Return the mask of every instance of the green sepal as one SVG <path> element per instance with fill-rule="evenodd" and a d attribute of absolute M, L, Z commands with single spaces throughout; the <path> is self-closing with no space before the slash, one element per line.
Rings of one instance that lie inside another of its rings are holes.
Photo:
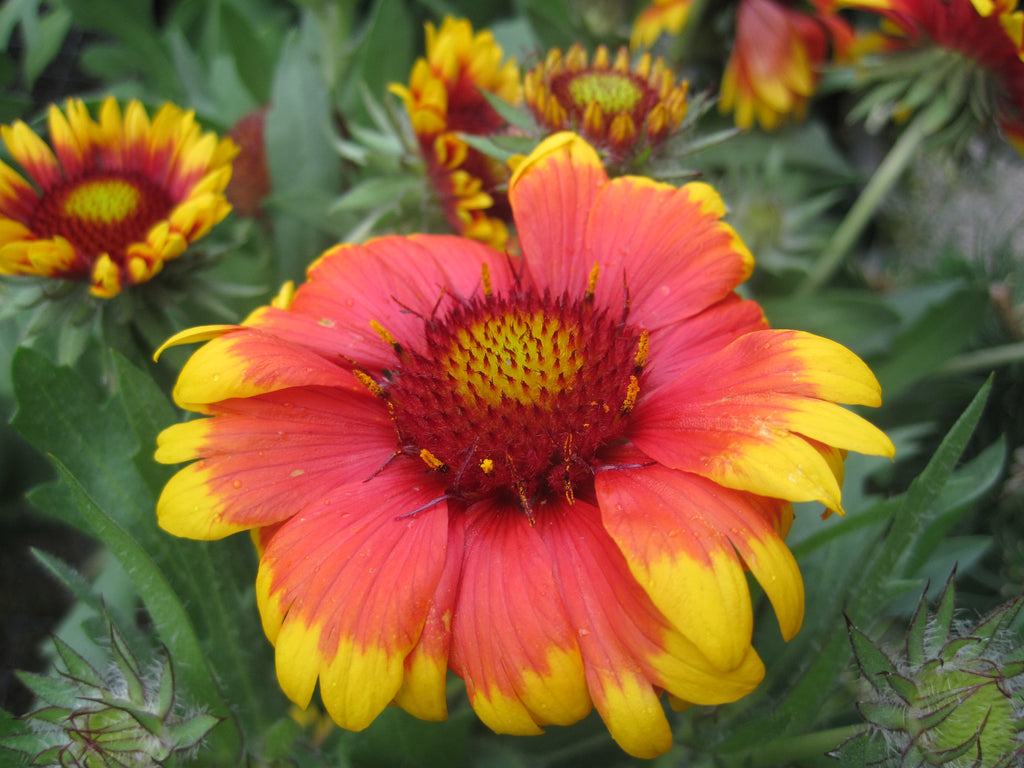
<path fill-rule="evenodd" d="M 29 765 L 36 766 L 45 766 L 64 765 L 64 762 L 60 759 L 64 748 L 60 746 L 53 746 L 35 755 L 33 760 Z"/>
<path fill-rule="evenodd" d="M 223 718 L 207 714 L 198 714 L 180 723 L 164 728 L 163 738 L 177 749 L 188 749 L 199 743 Z"/>
<path fill-rule="evenodd" d="M 52 640 L 58 655 L 66 668 L 65 676 L 81 684 L 101 689 L 105 684 L 104 680 L 88 661 L 57 635 Z"/>
<path fill-rule="evenodd" d="M 1018 596 L 1012 600 L 999 606 L 979 620 L 971 630 L 971 635 L 979 640 L 979 652 L 988 648 L 995 639 L 1003 632 L 1009 630 L 1014 623 L 1024 607 L 1024 597 Z"/>
<path fill-rule="evenodd" d="M 846 621 L 850 640 L 856 660 L 865 679 L 879 692 L 885 692 L 886 685 L 878 680 L 879 676 L 886 674 L 893 675 L 897 674 L 896 667 L 888 656 L 878 647 L 873 643 L 869 637 L 855 626 L 847 616 Z"/>
<path fill-rule="evenodd" d="M 112 621 L 108 621 L 110 646 L 112 659 L 123 677 L 127 690 L 127 700 L 133 703 L 142 704 L 145 700 L 145 686 L 142 679 L 142 673 L 137 660 L 125 642 L 123 637 Z"/>
<path fill-rule="evenodd" d="M 885 680 L 889 687 L 906 703 L 911 703 L 919 698 L 919 690 L 914 681 L 902 675 L 895 673 L 882 672 L 880 674 Z"/>
<path fill-rule="evenodd" d="M 939 598 L 938 603 L 933 614 L 932 627 L 926 642 L 926 649 L 929 655 L 938 655 L 946 644 L 951 633 L 955 606 L 955 570 L 950 575 Z"/>
<path fill-rule="evenodd" d="M 926 650 L 926 631 L 928 627 L 928 617 L 927 602 L 925 596 L 923 595 L 916 608 L 907 631 L 905 646 L 907 657 L 911 664 L 918 665 L 924 663 Z M 924 593 L 927 594 L 927 588 Z"/>
<path fill-rule="evenodd" d="M 955 711 L 959 706 L 961 702 L 957 698 L 953 698 L 930 712 L 915 715 L 915 723 L 920 731 L 928 730 L 939 725 Z"/>
<path fill-rule="evenodd" d="M 38 698 L 52 706 L 71 708 L 75 707 L 75 693 L 73 687 L 65 680 L 35 673 L 18 670 L 15 674 L 19 681 L 28 688 Z"/>
<path fill-rule="evenodd" d="M 27 714 L 25 717 L 34 720 L 55 724 L 64 722 L 72 714 L 68 708 L 55 706 L 51 706 L 35 710 Z"/>
<path fill-rule="evenodd" d="M 878 702 L 860 702 L 858 706 L 858 710 L 865 721 L 879 728 L 890 730 L 905 730 L 906 726 L 905 709 L 904 705 Z"/>
<path fill-rule="evenodd" d="M 157 692 L 156 709 L 160 716 L 165 720 L 173 714 L 173 710 L 175 698 L 175 686 L 173 666 L 166 648 L 164 648 L 164 656 L 161 667 Z"/>

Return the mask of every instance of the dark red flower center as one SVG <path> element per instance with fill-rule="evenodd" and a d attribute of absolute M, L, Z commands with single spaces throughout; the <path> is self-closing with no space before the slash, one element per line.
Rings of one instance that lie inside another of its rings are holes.
<path fill-rule="evenodd" d="M 106 252 L 117 263 L 123 263 L 126 248 L 133 242 L 144 241 L 149 229 L 169 214 L 173 206 L 168 192 L 141 174 L 98 172 L 69 182 L 44 194 L 41 198 L 29 226 L 36 235 L 43 238 L 64 237 L 80 252 L 89 258 Z"/>
<path fill-rule="evenodd" d="M 571 501 L 601 463 L 598 449 L 619 439 L 638 395 L 648 335 L 594 307 L 590 294 L 582 298 L 552 297 L 527 290 L 500 297 L 488 294 L 463 302 L 443 320 L 426 320 L 423 353 L 410 352 L 395 344 L 402 362 L 381 387 L 390 405 L 402 453 L 417 455 L 433 469 L 449 476 L 448 494 L 470 501 L 492 495 L 509 496 L 531 517 L 534 505 L 561 493 Z"/>

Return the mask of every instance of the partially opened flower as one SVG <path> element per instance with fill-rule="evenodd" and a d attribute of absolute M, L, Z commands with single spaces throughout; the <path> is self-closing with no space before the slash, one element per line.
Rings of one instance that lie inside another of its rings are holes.
<path fill-rule="evenodd" d="M 722 217 L 725 208 L 712 188 L 697 182 L 678 188 L 637 177 L 608 178 L 595 150 L 572 133 L 552 135 L 518 165 L 509 185 L 522 259 L 450 235 L 391 236 L 331 249 L 315 262 L 289 305 L 258 309 L 242 326 L 198 327 L 167 342 L 209 341 L 185 364 L 174 392 L 178 405 L 211 416 L 170 427 L 161 434 L 156 458 L 163 462 L 193 461 L 170 480 L 157 503 L 160 526 L 177 535 L 209 540 L 254 529 L 261 549 L 257 594 L 265 631 L 276 648 L 277 677 L 290 699 L 306 706 L 318 684 L 327 713 L 344 728 L 363 729 L 391 702 L 424 719 L 444 719 L 446 671 L 461 676 L 478 717 L 497 732 L 533 735 L 549 724 L 571 724 L 596 708 L 623 750 L 647 758 L 668 750 L 672 737 L 660 694 L 675 703 L 720 704 L 745 696 L 763 679 L 763 664 L 752 646 L 752 608 L 745 570 L 761 583 L 788 639 L 802 622 L 803 586 L 796 563 L 784 543 L 795 501 L 818 500 L 839 511 L 843 451 L 891 455 L 886 435 L 836 402 L 878 405 L 879 385 L 862 361 L 841 345 L 806 333 L 768 329 L 759 306 L 733 292 L 752 270 L 752 256 Z"/>
<path fill-rule="evenodd" d="M 627 48 L 620 49 L 613 62 L 606 46 L 598 47 L 591 62 L 582 45 L 573 45 L 564 55 L 559 49 L 552 49 L 544 61 L 524 77 L 525 100 L 540 123 L 553 130 L 576 130 L 589 141 L 610 152 L 615 159 L 633 155 L 662 141 L 681 124 L 687 113 L 687 82 L 676 83 L 673 73 L 666 68 L 662 60 L 644 53 L 633 67 Z"/>
<path fill-rule="evenodd" d="M 954 134 L 971 135 L 981 126 L 998 125 L 1007 141 L 1024 155 L 1024 11 L 1016 9 L 1016 0 L 947 0 L 937 3 L 926 0 L 837 0 L 844 6 L 880 13 L 888 23 L 883 28 L 888 55 L 881 58 L 875 70 L 862 68 L 867 79 L 880 83 L 879 91 L 887 96 L 895 113 L 919 110 L 938 102 L 945 105 Z"/>
<path fill-rule="evenodd" d="M 507 199 L 499 188 L 508 182 L 507 168 L 469 146 L 458 134 L 491 135 L 506 130 L 507 124 L 482 94 L 487 92 L 515 105 L 521 98 L 519 71 L 514 61 L 502 62 L 505 54 L 488 30 L 474 34 L 469 20 L 446 17 L 438 30 L 432 23 L 426 23 L 426 57 L 418 59 L 413 68 L 408 86 L 392 85 L 391 90 L 403 99 L 427 166 L 427 171 L 439 195 L 446 218 L 455 232 L 501 249 L 507 240 Z"/>
<path fill-rule="evenodd" d="M 168 103 L 150 120 L 142 104 L 132 100 L 123 115 L 116 101 L 110 97 L 103 102 L 97 123 L 81 100 L 69 99 L 63 112 L 55 105 L 49 109 L 50 147 L 22 121 L 0 127 L 3 139 L 24 176 L 0 161 L 0 275 L 33 275 L 89 282 L 92 294 L 104 298 L 114 297 L 126 287 L 153 279 L 167 261 L 176 257 L 227 215 L 230 208 L 223 193 L 230 176 L 235 144 L 201 131 L 192 114 Z"/>
<path fill-rule="evenodd" d="M 652 47 L 662 34 L 677 35 L 681 32 L 688 20 L 693 0 L 652 0 L 638 15 L 634 21 L 631 33 L 630 47 L 636 49 Z"/>
<path fill-rule="evenodd" d="M 722 79 L 720 105 L 721 112 L 733 112 L 736 125 L 744 129 L 752 127 L 755 121 L 767 130 L 775 129 L 788 119 L 802 119 L 806 112 L 807 103 L 815 91 L 823 65 L 829 60 L 831 50 L 841 54 L 852 42 L 852 30 L 836 11 L 834 0 L 811 0 L 806 9 L 782 0 L 741 0 L 737 13 L 734 45 Z"/>

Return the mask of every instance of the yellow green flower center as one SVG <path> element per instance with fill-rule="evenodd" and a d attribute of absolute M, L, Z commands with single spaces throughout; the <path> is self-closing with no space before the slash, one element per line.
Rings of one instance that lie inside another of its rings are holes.
<path fill-rule="evenodd" d="M 402 453 L 413 456 L 449 478 L 448 496 L 471 501 L 491 495 L 515 500 L 527 515 L 553 496 L 562 495 L 571 500 L 592 482 L 593 474 L 602 463 L 599 451 L 621 437 L 627 416 L 637 401 L 648 335 L 594 307 L 589 294 L 581 299 L 541 296 L 529 291 L 502 297 L 488 295 L 461 302 L 444 320 L 425 320 L 423 343 L 408 346 L 384 333 L 399 355 L 399 364 L 371 388 L 388 400 Z"/>
<path fill-rule="evenodd" d="M 90 223 L 111 225 L 125 221 L 135 214 L 140 203 L 141 195 L 136 187 L 123 179 L 106 179 L 90 180 L 72 189 L 64 202 L 64 210 L 68 215 Z"/>
<path fill-rule="evenodd" d="M 630 75 L 614 72 L 598 72 L 590 71 L 573 76 L 567 85 L 567 92 L 578 109 L 583 110 L 592 102 L 596 102 L 605 114 L 631 113 L 638 105 L 647 92 Z"/>
<path fill-rule="evenodd" d="M 580 338 L 580 328 L 564 326 L 559 318 L 549 316 L 539 309 L 527 315 L 517 311 L 499 317 L 482 319 L 471 326 L 455 329 L 448 356 L 438 361 L 453 381 L 453 390 L 474 404 L 497 406 L 505 400 L 523 405 L 551 406 L 550 394 L 557 389 L 572 389 L 582 363 L 582 351 L 575 348 Z"/>

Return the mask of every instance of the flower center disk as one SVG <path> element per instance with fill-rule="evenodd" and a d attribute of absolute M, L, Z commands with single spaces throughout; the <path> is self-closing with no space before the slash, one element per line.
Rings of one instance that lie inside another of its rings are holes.
<path fill-rule="evenodd" d="M 636 402 L 648 335 L 595 309 L 588 296 L 579 301 L 526 292 L 501 297 L 488 295 L 463 302 L 443 320 L 425 320 L 425 343 L 422 354 L 396 346 L 401 362 L 382 387 L 389 402 L 402 452 L 420 456 L 432 469 L 450 476 L 448 494 L 471 501 L 488 496 L 511 496 L 530 516 L 535 506 L 561 493 L 571 501 L 583 485 L 591 482 L 601 447 L 618 440 L 625 427 L 625 418 Z"/>
<path fill-rule="evenodd" d="M 116 261 L 123 261 L 125 248 L 131 243 L 144 239 L 150 227 L 162 219 L 173 207 L 172 201 L 166 192 L 147 179 L 137 174 L 126 175 L 100 173 L 70 182 L 41 199 L 32 223 L 33 230 L 51 237 L 60 235 L 84 251 L 91 253 L 109 253 Z"/>

